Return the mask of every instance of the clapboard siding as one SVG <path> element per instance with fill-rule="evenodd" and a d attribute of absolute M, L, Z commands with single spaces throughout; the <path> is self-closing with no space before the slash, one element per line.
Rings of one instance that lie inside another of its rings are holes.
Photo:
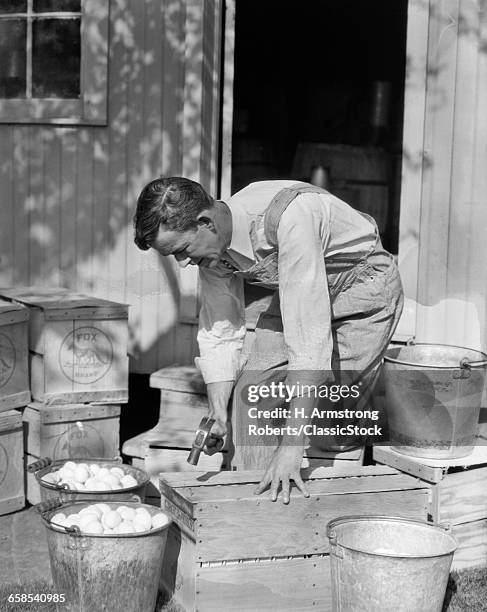
<path fill-rule="evenodd" d="M 0 125 L 0 285 L 49 284 L 62 285 L 100 297 L 130 303 L 132 371 L 151 372 L 178 359 L 190 363 L 195 351 L 194 327 L 178 323 L 181 315 L 194 319 L 197 312 L 197 281 L 194 271 L 182 272 L 171 261 L 163 261 L 153 253 L 139 251 L 133 243 L 132 218 L 137 194 L 147 181 L 160 175 L 188 175 L 213 189 L 216 185 L 216 161 L 219 77 L 220 0 L 110 0 L 108 122 L 107 127 L 32 125 Z M 219 29 L 203 43 L 203 30 L 209 31 L 216 23 Z"/>
<path fill-rule="evenodd" d="M 484 263 L 487 257 L 487 242 L 483 236 L 487 222 L 487 176 L 487 121 L 485 115 L 487 92 L 487 43 L 486 5 L 484 0 L 410 0 L 409 8 L 408 55 L 405 104 L 405 122 L 399 258 L 407 295 L 406 312 L 399 330 L 416 336 L 417 341 L 452 343 L 485 349 L 487 345 L 485 292 L 487 273 Z"/>

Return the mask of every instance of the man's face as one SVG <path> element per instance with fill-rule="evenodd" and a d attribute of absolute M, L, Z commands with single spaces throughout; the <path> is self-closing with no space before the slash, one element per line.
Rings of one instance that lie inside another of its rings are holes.
<path fill-rule="evenodd" d="M 222 253 L 222 249 L 219 242 L 217 233 L 203 224 L 194 229 L 183 231 L 169 230 L 161 226 L 157 236 L 151 246 L 163 256 L 174 255 L 180 266 L 185 267 L 188 265 L 198 265 L 202 267 L 212 267 L 216 265 Z"/>

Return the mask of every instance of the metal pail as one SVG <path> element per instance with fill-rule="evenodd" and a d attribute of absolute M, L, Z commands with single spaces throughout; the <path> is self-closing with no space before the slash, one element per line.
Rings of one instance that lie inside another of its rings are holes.
<path fill-rule="evenodd" d="M 423 522 L 396 517 L 376 516 L 345 516 L 332 520 L 327 526 L 327 533 L 330 543 L 333 612 L 441 612 L 446 590 L 452 558 L 457 545 L 456 539 L 443 528 Z"/>
<path fill-rule="evenodd" d="M 104 458 L 69 458 L 53 461 L 49 458 L 43 458 L 38 461 L 29 465 L 26 470 L 35 473 L 35 477 L 39 485 L 41 501 L 44 502 L 50 499 L 56 499 L 60 498 L 64 501 L 96 500 L 101 501 L 109 500 L 118 501 L 131 500 L 136 494 L 141 500 L 145 500 L 145 490 L 150 479 L 145 471 L 122 463 L 121 458 L 108 459 Z M 41 478 L 47 474 L 57 470 L 68 461 L 72 461 L 77 464 L 82 463 L 96 464 L 100 467 L 122 467 L 125 473 L 134 477 L 137 482 L 137 485 L 120 489 L 100 491 L 82 491 L 74 490 L 46 482 Z"/>
<path fill-rule="evenodd" d="M 389 348 L 386 353 L 383 372 L 384 376 L 390 443 L 397 451 L 408 455 L 436 459 L 449 459 L 467 456 L 474 447 L 487 364 L 487 355 L 482 352 L 462 347 L 438 344 L 419 343 L 400 347 Z"/>
<path fill-rule="evenodd" d="M 52 516 L 61 511 L 66 514 L 79 512 L 82 508 L 100 501 L 95 499 L 90 502 L 78 502 L 63 504 L 52 510 L 43 511 L 41 506 L 41 515 L 47 530 L 47 538 L 53 581 L 56 593 L 63 594 L 64 602 L 56 603 L 58 611 L 70 612 L 154 612 L 169 524 L 146 532 L 130 534 L 104 535 L 87 535 L 73 532 L 50 522 Z M 136 502 L 123 501 L 123 506 L 144 507 L 153 515 L 161 511 L 156 507 Z M 121 502 L 108 502 L 103 499 L 104 503 L 116 509 Z M 53 505 L 51 501 L 45 503 Z"/>

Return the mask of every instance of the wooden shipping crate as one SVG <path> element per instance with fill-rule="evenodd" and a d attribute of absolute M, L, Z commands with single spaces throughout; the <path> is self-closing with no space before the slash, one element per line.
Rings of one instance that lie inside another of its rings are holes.
<path fill-rule="evenodd" d="M 22 416 L 20 412 L 15 410 L 12 410 L 0 413 L 0 515 L 6 514 L 12 512 L 22 509 L 25 504 L 24 482 L 23 469 L 23 435 Z"/>
<path fill-rule="evenodd" d="M 28 368 L 28 328 L 29 310 L 24 306 L 0 299 L 0 412 L 24 406 L 30 401 L 29 377 Z"/>
<path fill-rule="evenodd" d="M 160 415 L 158 424 L 153 428 L 125 442 L 122 450 L 123 454 L 132 458 L 132 464 L 148 472 L 154 487 L 150 488 L 149 497 L 160 497 L 157 491 L 159 484 L 159 472 L 182 471 L 218 471 L 232 468 L 232 458 L 231 445 L 221 453 L 209 456 L 202 453 L 197 467 L 186 462 L 200 419 L 207 415 L 208 404 L 205 385 L 198 369 L 190 366 L 169 366 L 152 374 L 150 380 L 151 387 L 160 389 Z M 341 462 L 363 464 L 364 449 L 359 449 L 343 453 L 324 452 L 310 447 L 305 450 L 302 467 L 334 466 Z"/>
<path fill-rule="evenodd" d="M 430 518 L 435 522 L 450 524 L 453 534 L 458 538 L 459 545 L 453 559 L 452 568 L 460 569 L 487 564 L 487 445 L 476 446 L 472 454 L 461 459 L 440 460 L 412 457 L 396 452 L 392 447 L 378 446 L 374 448 L 373 454 L 375 461 L 395 468 L 408 474 L 421 478 L 431 491 L 429 509 Z"/>
<path fill-rule="evenodd" d="M 120 406 L 111 404 L 105 405 L 76 404 L 68 405 L 48 405 L 35 402 L 28 405 L 23 412 L 26 464 L 32 463 L 43 457 L 49 457 L 53 460 L 87 457 L 112 458 L 119 455 L 119 440 Z M 33 474 L 26 473 L 26 492 L 28 501 L 33 504 L 40 501 L 39 487 Z"/>
<path fill-rule="evenodd" d="M 128 398 L 128 358 L 127 354 L 128 336 L 128 305 L 122 304 L 74 293 L 62 288 L 46 288 L 30 287 L 13 289 L 0 289 L 0 295 L 8 299 L 28 306 L 30 311 L 29 342 L 32 398 L 43 402 L 57 404 L 85 402 L 124 403 Z"/>
<path fill-rule="evenodd" d="M 427 520 L 429 491 L 426 484 L 415 478 L 388 467 L 343 465 L 337 468 L 320 468 L 303 471 L 311 497 L 305 500 L 293 487 L 290 505 L 270 501 L 268 493 L 256 497 L 254 490 L 261 477 L 262 472 L 178 473 L 160 475 L 161 508 L 173 518 L 166 549 L 161 577 L 162 588 L 187 611 L 212 612 L 280 611 L 331 610 L 331 594 L 328 540 L 326 536 L 326 525 L 331 519 L 347 514 L 386 514 Z"/>

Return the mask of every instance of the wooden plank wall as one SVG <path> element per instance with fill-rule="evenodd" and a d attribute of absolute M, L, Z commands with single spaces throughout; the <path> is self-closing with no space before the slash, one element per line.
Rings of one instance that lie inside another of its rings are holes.
<path fill-rule="evenodd" d="M 130 303 L 131 371 L 151 372 L 176 360 L 189 364 L 195 352 L 195 326 L 179 323 L 181 313 L 194 322 L 197 308 L 197 282 L 194 271 L 182 272 L 170 260 L 163 260 L 151 252 L 140 252 L 133 243 L 132 218 L 137 195 L 147 181 L 160 175 L 188 175 L 214 190 L 216 183 L 216 132 L 218 124 L 219 35 L 221 0 L 110 0 L 108 127 L 64 127 L 48 125 L 0 125 L 0 285 L 39 284 L 61 285 L 100 297 Z M 203 31 L 215 29 L 215 33 L 203 43 Z"/>
<path fill-rule="evenodd" d="M 403 168 L 403 193 L 401 205 L 401 241 L 400 256 L 402 271 L 407 273 L 406 293 L 414 302 L 416 341 L 443 342 L 484 349 L 487 345 L 486 331 L 487 241 L 484 236 L 487 225 L 487 118 L 485 112 L 487 100 L 487 2 L 481 0 L 410 0 L 410 18 L 416 22 L 415 36 L 417 40 L 408 59 L 408 76 L 411 85 L 409 102 L 416 105 L 416 114 L 421 120 L 405 126 L 410 132 L 404 137 L 415 143 L 414 150 L 406 150 Z M 413 63 L 425 56 L 424 68 Z M 406 106 L 406 121 L 413 108 Z M 414 247 L 406 249 L 406 238 Z M 418 231 L 416 236 L 411 230 L 415 224 Z"/>

